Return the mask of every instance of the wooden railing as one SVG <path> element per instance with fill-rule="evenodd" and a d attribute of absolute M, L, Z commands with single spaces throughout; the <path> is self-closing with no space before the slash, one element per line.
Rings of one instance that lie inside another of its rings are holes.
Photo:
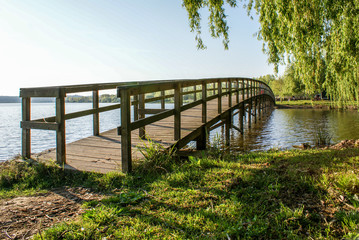
<path fill-rule="evenodd" d="M 118 86 L 118 96 L 121 100 L 121 125 L 118 129 L 118 134 L 121 134 L 122 168 L 124 172 L 131 171 L 132 160 L 131 159 L 131 131 L 140 129 L 140 137 L 145 137 L 145 129 L 146 125 L 156 122 L 174 115 L 174 140 L 181 140 L 181 129 L 183 126 L 181 123 L 181 112 L 185 111 L 199 105 L 202 105 L 202 123 L 207 124 L 207 102 L 217 98 L 218 102 L 218 116 L 222 115 L 222 97 L 227 96 L 229 109 L 240 107 L 240 94 L 242 100 L 262 95 L 268 96 L 274 100 L 274 96 L 270 88 L 264 83 L 254 79 L 238 78 L 226 78 L 222 79 L 181 80 L 144 84 L 140 86 Z M 162 100 L 161 109 L 145 109 L 144 102 L 145 94 L 157 92 L 162 94 L 159 98 L 148 99 L 154 101 Z M 173 99 L 173 107 L 169 109 L 165 107 L 165 99 Z M 192 101 L 183 105 L 183 97 L 189 95 L 193 95 Z M 131 123 L 131 105 L 134 105 L 134 121 Z M 194 135 L 187 138 L 184 144 L 199 136 Z M 177 147 L 182 148 L 180 142 L 177 142 Z M 235 105 L 233 102 L 233 96 L 236 96 Z M 154 114 L 149 117 L 145 117 L 146 114 Z"/>
<path fill-rule="evenodd" d="M 71 119 L 81 117 L 88 115 L 93 115 L 93 135 L 100 135 L 100 129 L 99 113 L 117 109 L 121 109 L 121 125 L 118 129 L 118 133 L 121 134 L 122 153 L 123 165 L 124 170 L 130 170 L 131 166 L 131 130 L 140 129 L 140 137 L 144 137 L 146 125 L 160 120 L 170 116 L 174 116 L 174 140 L 181 140 L 181 112 L 202 104 L 202 123 L 207 123 L 207 102 L 214 99 L 218 98 L 218 114 L 222 114 L 222 96 L 228 96 L 228 106 L 236 108 L 241 101 L 256 96 L 266 96 L 274 100 L 274 96 L 269 86 L 262 82 L 257 80 L 246 78 L 216 78 L 214 79 L 178 80 L 148 81 L 119 83 L 78 85 L 36 88 L 24 88 L 20 89 L 20 96 L 22 99 L 22 119 L 21 123 L 22 133 L 22 156 L 25 158 L 31 158 L 31 129 L 39 129 L 56 131 L 56 158 L 59 163 L 66 163 L 66 140 L 65 121 Z M 32 120 L 31 117 L 31 97 L 52 97 L 56 98 L 56 116 Z M 65 114 L 65 99 L 68 94 L 84 92 L 92 91 L 93 108 L 91 109 Z M 99 107 L 99 91 L 117 89 L 118 96 L 122 101 L 118 104 L 103 107 Z M 145 103 L 156 102 L 161 103 L 161 109 L 145 109 Z M 232 96 L 236 96 L 234 104 Z M 134 114 L 132 122 L 131 120 L 131 114 Z M 147 113 L 152 115 L 148 117 L 145 117 Z M 131 113 L 131 106 L 133 106 L 133 110 Z M 155 97 L 149 97 L 150 94 Z"/>

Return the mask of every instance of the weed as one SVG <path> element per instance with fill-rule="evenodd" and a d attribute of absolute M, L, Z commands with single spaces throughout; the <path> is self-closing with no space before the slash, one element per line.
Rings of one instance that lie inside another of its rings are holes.
<path fill-rule="evenodd" d="M 218 132 L 208 144 L 207 149 L 208 149 L 207 154 L 209 157 L 219 159 L 224 159 L 228 152 L 228 148 L 225 146 L 223 137 L 222 137 L 220 133 L 219 135 Z"/>
<path fill-rule="evenodd" d="M 144 198 L 144 194 L 143 193 L 133 192 L 126 192 L 128 193 L 123 193 L 112 196 L 101 200 L 101 203 L 109 205 L 109 204 L 122 205 L 133 204 Z"/>
<path fill-rule="evenodd" d="M 337 174 L 335 178 L 337 187 L 342 191 L 346 193 L 353 194 L 359 194 L 359 178 L 357 174 L 353 172 L 344 172 L 346 173 L 338 174 Z"/>
<path fill-rule="evenodd" d="M 171 166 L 174 158 L 172 156 L 175 151 L 175 145 L 169 149 L 167 149 L 159 143 L 156 142 L 147 137 L 146 138 L 147 141 L 142 142 L 144 146 L 137 146 L 138 149 L 142 154 L 144 158 L 139 160 L 136 162 L 135 171 L 144 173 L 145 172 L 151 172 L 155 173 L 164 171 L 167 172 Z"/>
<path fill-rule="evenodd" d="M 353 210 L 349 211 L 340 211 L 336 212 L 336 217 L 339 222 L 342 226 L 345 233 L 345 239 L 358 239 L 359 237 L 359 212 L 356 210 Z"/>
<path fill-rule="evenodd" d="M 89 221 L 99 225 L 100 226 L 105 226 L 112 223 L 112 222 L 116 220 L 119 215 L 122 214 L 124 209 L 116 206 L 112 206 L 110 207 L 103 205 L 99 206 L 99 207 L 88 210 L 82 215 L 82 219 L 85 221 Z"/>
<path fill-rule="evenodd" d="M 313 142 L 316 147 L 319 147 L 330 146 L 331 142 L 332 136 L 329 132 L 321 128 L 318 128 L 315 133 Z"/>

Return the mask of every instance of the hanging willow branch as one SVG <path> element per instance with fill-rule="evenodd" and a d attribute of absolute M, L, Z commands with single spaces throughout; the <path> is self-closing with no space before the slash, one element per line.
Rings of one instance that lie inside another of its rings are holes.
<path fill-rule="evenodd" d="M 240 3 L 245 4 L 250 15 L 253 11 L 259 16 L 260 28 L 258 32 L 258 39 L 263 41 L 263 50 L 268 56 L 269 63 L 273 63 L 277 71 L 279 64 L 291 63 L 295 65 L 297 77 L 301 78 L 308 93 L 317 93 L 325 89 L 332 98 L 340 103 L 355 100 L 359 103 L 359 0 L 338 0 L 334 1 L 316 0 L 189 0 L 183 0 L 183 5 L 188 13 L 191 31 L 196 33 L 197 48 L 202 49 L 206 48 L 201 36 L 201 22 L 200 9 L 207 9 L 209 13 L 209 30 L 213 38 L 222 38 L 224 47 L 228 50 L 229 38 L 225 10 L 226 5 L 235 7 Z"/>

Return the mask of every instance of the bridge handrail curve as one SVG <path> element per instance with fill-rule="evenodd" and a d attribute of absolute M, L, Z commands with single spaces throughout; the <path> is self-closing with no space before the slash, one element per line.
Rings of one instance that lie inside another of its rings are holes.
<path fill-rule="evenodd" d="M 20 96 L 22 99 L 22 119 L 21 123 L 22 133 L 22 153 L 23 157 L 29 158 L 31 153 L 30 137 L 30 129 L 34 129 L 53 130 L 57 132 L 57 160 L 64 163 L 66 158 L 65 141 L 65 121 L 71 119 L 81 117 L 88 115 L 93 115 L 93 127 L 94 135 L 100 134 L 99 127 L 99 113 L 113 110 L 121 108 L 122 103 L 112 105 L 103 107 L 99 107 L 99 90 L 105 90 L 116 89 L 119 91 L 126 89 L 133 92 L 131 93 L 133 97 L 137 91 L 133 89 L 142 89 L 148 86 L 153 85 L 170 86 L 180 84 L 188 88 L 204 83 L 208 84 L 220 82 L 236 82 L 241 81 L 246 82 L 247 87 L 238 88 L 234 91 L 225 87 L 221 90 L 228 90 L 223 92 L 221 96 L 227 95 L 239 90 L 244 91 L 259 89 L 263 89 L 265 94 L 271 97 L 275 102 L 274 94 L 267 84 L 259 80 L 248 78 L 239 78 L 231 77 L 227 78 L 215 78 L 193 79 L 160 80 L 123 82 L 94 84 L 72 85 L 35 88 L 20 88 Z M 52 97 L 56 98 L 56 116 L 48 117 L 40 119 L 31 120 L 31 97 Z M 87 92 L 92 90 L 93 108 L 91 109 L 69 113 L 65 113 L 65 99 L 68 94 L 83 92 Z M 162 105 L 166 99 L 176 96 L 163 94 L 159 97 L 144 99 L 145 103 L 156 101 L 161 101 Z M 191 91 L 181 91 L 176 98 L 191 94 L 195 96 L 202 91 L 194 89 Z M 134 105 L 138 104 L 138 100 L 134 98 L 129 105 Z M 180 112 L 186 109 L 186 105 L 181 106 Z M 216 89 L 207 88 L 208 91 L 216 91 Z M 169 113 L 155 113 L 164 116 Z M 201 104 L 199 99 L 195 105 Z M 136 128 L 142 127 L 137 123 Z"/>

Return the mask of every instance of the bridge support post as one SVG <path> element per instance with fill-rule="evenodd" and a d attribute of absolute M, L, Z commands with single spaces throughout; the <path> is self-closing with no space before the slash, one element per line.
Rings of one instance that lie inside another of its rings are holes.
<path fill-rule="evenodd" d="M 145 118 L 145 113 L 144 115 L 143 111 L 145 108 L 145 96 L 144 94 L 140 94 L 139 97 L 139 104 L 138 104 L 140 112 L 139 115 L 139 119 L 141 119 Z M 139 137 L 142 139 L 146 138 L 145 137 L 145 127 L 140 127 L 139 130 Z"/>
<path fill-rule="evenodd" d="M 222 81 L 220 80 L 218 80 L 218 113 L 219 115 L 222 111 Z"/>
<path fill-rule="evenodd" d="M 240 107 L 239 118 L 239 122 L 242 136 L 244 133 L 244 122 L 243 124 L 244 116 L 244 109 L 245 111 L 244 107 L 244 103 L 242 103 Z"/>
<path fill-rule="evenodd" d="M 207 121 L 207 84 L 204 80 L 202 83 L 202 123 L 206 123 Z"/>
<path fill-rule="evenodd" d="M 254 101 L 254 112 L 253 110 L 254 114 L 254 119 L 256 125 L 257 122 L 257 111 L 258 105 L 257 107 L 258 102 L 257 97 Z"/>
<path fill-rule="evenodd" d="M 256 95 L 255 102 L 254 114 L 255 118 L 255 123 L 257 123 L 258 117 L 258 109 L 259 101 L 257 95 L 259 94 L 258 89 L 258 82 L 255 82 L 255 97 Z"/>
<path fill-rule="evenodd" d="M 266 116 L 268 112 L 267 105 L 268 101 L 269 100 L 265 99 L 264 105 L 264 109 Z"/>
<path fill-rule="evenodd" d="M 66 148 L 65 127 L 65 96 L 64 92 L 60 89 L 59 90 L 58 96 L 56 99 L 56 122 L 59 126 L 56 132 L 56 159 L 59 164 L 66 164 Z"/>
<path fill-rule="evenodd" d="M 179 140 L 181 137 L 181 102 L 182 104 L 181 97 L 181 86 L 179 82 L 176 86 L 174 90 L 174 111 L 175 109 L 174 118 L 174 140 Z"/>
<path fill-rule="evenodd" d="M 232 108 L 232 94 L 233 96 L 232 87 L 232 83 L 231 79 L 228 79 L 227 83 L 228 99 L 228 107 L 231 108 Z M 233 115 L 231 112 L 230 116 L 231 120 L 231 124 L 233 121 Z"/>
<path fill-rule="evenodd" d="M 206 127 L 204 125 L 201 129 L 201 133 L 199 137 L 196 138 L 196 149 L 199 150 L 205 150 L 207 149 L 207 145 L 208 131 Z"/>
<path fill-rule="evenodd" d="M 259 121 L 261 119 L 261 115 L 262 101 L 262 96 L 260 96 L 259 99 L 258 109 L 258 113 Z"/>
<path fill-rule="evenodd" d="M 98 136 L 100 134 L 99 123 L 99 114 L 98 112 L 93 114 L 93 134 L 94 136 Z M 99 107 L 99 94 L 98 90 L 96 90 L 92 92 L 93 102 L 93 109 L 98 109 Z"/>
<path fill-rule="evenodd" d="M 251 128 L 251 124 L 252 118 L 251 119 L 252 115 L 252 102 L 251 99 L 248 103 L 248 128 Z"/>
<path fill-rule="evenodd" d="M 228 107 L 231 108 L 232 106 L 232 83 L 230 79 L 229 79 L 227 83 L 228 99 Z"/>
<path fill-rule="evenodd" d="M 22 128 L 22 158 L 30 158 L 31 156 L 31 129 L 26 128 Z M 31 119 L 31 101 L 29 97 L 23 97 L 22 100 L 22 121 L 30 121 Z"/>
<path fill-rule="evenodd" d="M 232 124 L 232 114 L 230 111 L 229 113 L 226 117 L 225 122 L 225 145 L 228 146 L 230 145 L 230 131 Z"/>
<path fill-rule="evenodd" d="M 129 94 L 127 90 L 123 88 L 120 92 L 121 102 L 121 143 L 122 165 L 122 171 L 125 172 L 131 172 L 132 170 L 132 162 L 131 141 L 131 99 Z"/>

